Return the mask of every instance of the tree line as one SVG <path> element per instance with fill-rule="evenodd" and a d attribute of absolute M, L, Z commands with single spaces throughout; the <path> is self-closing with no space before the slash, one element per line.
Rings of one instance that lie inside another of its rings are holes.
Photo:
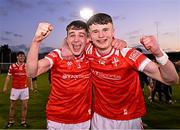
<path fill-rule="evenodd" d="M 9 48 L 8 44 L 3 44 L 5 45 L 1 45 L 0 48 L 0 72 L 4 72 L 7 71 L 7 70 L 9 66 L 9 64 L 16 62 L 16 52 L 14 52 Z"/>

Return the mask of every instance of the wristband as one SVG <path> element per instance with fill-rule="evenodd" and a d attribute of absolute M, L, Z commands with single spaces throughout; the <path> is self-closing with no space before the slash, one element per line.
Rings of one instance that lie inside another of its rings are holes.
<path fill-rule="evenodd" d="M 163 54 L 163 56 L 159 57 L 155 57 L 157 62 L 161 65 L 165 65 L 166 64 L 168 60 L 168 56 L 165 52 L 161 50 Z"/>

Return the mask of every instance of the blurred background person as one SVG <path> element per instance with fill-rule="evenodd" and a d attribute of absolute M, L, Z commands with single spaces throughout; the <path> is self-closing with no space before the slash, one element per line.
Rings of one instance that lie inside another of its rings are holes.
<path fill-rule="evenodd" d="M 12 77 L 12 85 L 10 97 L 10 106 L 9 117 L 7 125 L 6 124 L 5 128 L 9 128 L 12 127 L 15 122 L 16 104 L 18 99 L 20 99 L 22 104 L 21 122 L 21 126 L 25 128 L 29 127 L 29 126 L 26 121 L 27 111 L 28 107 L 29 91 L 28 87 L 30 87 L 31 90 L 32 88 L 30 81 L 31 82 L 32 82 L 31 79 L 26 76 L 26 65 L 25 61 L 26 57 L 25 58 L 25 53 L 21 51 L 20 50 L 17 54 L 16 59 L 17 57 L 17 62 L 10 65 L 6 78 L 4 83 L 3 92 L 7 93 L 8 89 L 8 84 Z"/>

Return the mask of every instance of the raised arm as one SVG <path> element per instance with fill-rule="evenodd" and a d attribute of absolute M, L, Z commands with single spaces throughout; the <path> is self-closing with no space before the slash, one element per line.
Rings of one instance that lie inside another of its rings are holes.
<path fill-rule="evenodd" d="M 144 46 L 144 47 L 152 53 L 155 57 L 158 64 L 157 64 L 153 62 L 152 61 L 148 63 L 145 67 L 143 71 L 144 73 L 152 78 L 153 78 L 162 82 L 169 85 L 177 84 L 179 81 L 179 77 L 177 73 L 174 65 L 168 58 L 167 54 L 161 50 L 154 36 L 146 36 L 142 38 L 141 37 L 140 41 Z"/>
<path fill-rule="evenodd" d="M 32 43 L 29 51 L 27 57 L 27 76 L 30 77 L 35 77 L 45 72 L 49 69 L 50 65 L 49 61 L 46 59 L 45 58 L 38 61 L 38 56 L 40 45 L 44 39 L 48 37 L 53 28 L 51 24 L 47 23 L 41 23 L 39 24 L 34 37 L 32 41 Z"/>

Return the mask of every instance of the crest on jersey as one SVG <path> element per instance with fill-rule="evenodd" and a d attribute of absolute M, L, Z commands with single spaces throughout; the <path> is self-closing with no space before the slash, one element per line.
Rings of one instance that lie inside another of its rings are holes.
<path fill-rule="evenodd" d="M 114 57 L 112 63 L 113 64 L 115 65 L 113 66 L 117 66 L 117 63 L 119 63 L 119 59 L 116 57 Z"/>
<path fill-rule="evenodd" d="M 19 70 L 23 70 L 23 66 L 19 66 Z"/>
<path fill-rule="evenodd" d="M 104 65 L 105 65 L 105 59 L 100 59 L 98 62 L 99 64 Z"/>

